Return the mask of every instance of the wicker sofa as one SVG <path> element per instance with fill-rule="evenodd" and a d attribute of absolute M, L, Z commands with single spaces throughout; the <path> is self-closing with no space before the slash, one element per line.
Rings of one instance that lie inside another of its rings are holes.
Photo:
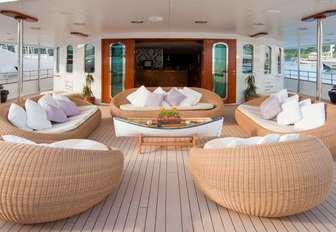
<path fill-rule="evenodd" d="M 69 217 L 79 213 L 95 205 L 103 199 L 116 188 L 120 181 L 122 173 L 124 156 L 121 151 L 111 149 L 106 151 L 69 149 L 45 147 L 30 145 L 5 142 L 0 140 L 0 146 L 2 150 L 0 157 L 0 191 L 1 196 L 0 203 L 0 219 L 17 223 L 29 224 L 47 222 Z"/>
<path fill-rule="evenodd" d="M 196 114 L 198 118 L 199 117 L 211 117 L 213 118 L 218 117 L 222 117 L 224 112 L 224 107 L 223 100 L 215 93 L 211 91 L 202 88 L 190 87 L 192 89 L 201 93 L 202 93 L 202 97 L 201 102 L 204 103 L 210 103 L 214 105 L 214 108 L 207 110 L 183 110 L 179 111 L 181 117 L 195 117 Z M 120 109 L 120 105 L 124 104 L 128 104 L 130 102 L 126 98 L 129 94 L 137 90 L 137 88 L 133 88 L 119 93 L 115 96 L 113 98 L 110 105 L 110 110 L 112 117 L 126 118 L 135 117 L 157 117 L 157 111 L 127 111 Z M 155 91 L 156 87 L 148 87 L 147 89 L 151 91 Z M 172 87 L 163 87 L 164 90 L 168 92 Z"/>
<path fill-rule="evenodd" d="M 87 138 L 98 126 L 101 120 L 101 111 L 99 110 L 96 112 L 82 124 L 76 128 L 72 130 L 66 132 L 60 133 L 47 133 L 31 132 L 20 129 L 16 127 L 9 122 L 7 118 L 10 106 L 10 104 L 6 104 L 1 106 L 0 107 L 0 135 L 6 135 L 6 134 L 19 136 L 33 141 L 39 143 L 50 143 L 56 141 L 68 139 L 72 138 L 72 139 L 76 138 L 80 139 L 83 138 Z M 79 106 L 92 105 L 76 96 L 69 96 L 69 99 L 74 102 Z M 25 101 L 16 103 L 24 108 Z M 38 96 L 30 99 L 36 101 L 42 96 Z"/>
<path fill-rule="evenodd" d="M 310 209 L 323 202 L 330 192 L 333 184 L 333 160 L 329 151 L 326 147 L 320 140 L 313 136 L 309 136 L 298 140 L 292 141 L 249 146 L 233 148 L 211 149 L 203 149 L 203 145 L 191 149 L 189 156 L 189 164 L 192 175 L 196 184 L 203 193 L 209 198 L 220 205 L 238 212 L 250 215 L 264 217 L 278 217 L 296 214 Z"/>
<path fill-rule="evenodd" d="M 325 103 L 326 115 L 326 122 L 324 126 L 314 129 L 296 132 L 303 136 L 313 135 L 319 138 L 329 149 L 333 156 L 336 156 L 336 145 L 335 141 L 336 131 L 336 106 L 331 104 Z M 244 131 L 248 133 L 249 136 L 255 136 L 260 135 L 262 136 L 271 133 L 280 133 L 268 129 L 257 123 L 248 116 L 241 111 L 238 106 L 235 112 L 235 118 L 238 124 Z M 253 106 L 259 106 L 268 96 L 263 96 L 256 99 L 244 103 L 244 105 Z M 305 97 L 300 97 L 300 100 L 304 98 Z"/>

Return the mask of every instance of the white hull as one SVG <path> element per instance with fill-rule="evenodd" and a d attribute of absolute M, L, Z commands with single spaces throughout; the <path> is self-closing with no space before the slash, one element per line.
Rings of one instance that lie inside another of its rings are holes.
<path fill-rule="evenodd" d="M 125 120 L 118 118 L 113 118 L 115 130 L 116 137 L 128 136 L 133 137 L 138 136 L 141 134 L 149 136 L 188 136 L 192 135 L 201 136 L 208 136 L 210 137 L 215 136 L 219 137 L 221 134 L 223 123 L 224 118 L 219 118 L 217 121 L 216 119 L 212 121 L 201 124 L 196 125 L 187 127 L 175 128 L 157 128 L 144 126 L 137 124 L 131 123 Z"/>
<path fill-rule="evenodd" d="M 335 60 L 325 61 L 322 62 L 324 66 L 328 67 L 330 69 L 336 69 L 336 58 Z"/>

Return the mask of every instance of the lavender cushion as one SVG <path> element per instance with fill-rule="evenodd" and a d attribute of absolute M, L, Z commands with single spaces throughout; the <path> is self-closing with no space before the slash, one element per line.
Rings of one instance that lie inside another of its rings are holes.
<path fill-rule="evenodd" d="M 282 110 L 278 99 L 276 96 L 270 96 L 270 97 L 266 99 L 261 103 L 260 107 L 263 118 L 269 120 L 267 119 L 271 119 L 278 115 Z"/>
<path fill-rule="evenodd" d="M 80 112 L 77 107 L 75 103 L 71 101 L 59 100 L 57 100 L 58 106 L 63 110 L 67 117 L 68 116 L 75 116 L 80 114 Z"/>
<path fill-rule="evenodd" d="M 164 100 L 170 104 L 170 105 L 175 106 L 179 106 L 182 101 L 187 97 L 181 93 L 176 89 L 173 87 L 168 93 L 165 97 Z"/>
<path fill-rule="evenodd" d="M 48 120 L 55 122 L 63 123 L 68 121 L 68 119 L 66 115 L 62 109 L 56 106 L 48 104 L 48 105 L 45 106 L 45 108 L 47 115 Z"/>
<path fill-rule="evenodd" d="M 145 104 L 145 106 L 151 107 L 155 107 L 160 106 L 162 105 L 163 99 L 165 95 L 165 94 L 154 93 L 150 92 L 151 93 L 148 93 Z"/>

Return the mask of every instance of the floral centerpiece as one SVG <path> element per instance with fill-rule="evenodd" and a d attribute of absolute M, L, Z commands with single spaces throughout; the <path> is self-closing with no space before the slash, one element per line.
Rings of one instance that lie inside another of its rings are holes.
<path fill-rule="evenodd" d="M 164 107 L 160 107 L 160 111 L 158 114 L 158 116 L 157 121 L 158 125 L 167 124 L 177 124 L 181 123 L 181 118 L 179 114 L 180 113 L 176 111 L 176 107 L 174 106 L 173 105 L 171 110 L 165 110 L 165 108 Z"/>

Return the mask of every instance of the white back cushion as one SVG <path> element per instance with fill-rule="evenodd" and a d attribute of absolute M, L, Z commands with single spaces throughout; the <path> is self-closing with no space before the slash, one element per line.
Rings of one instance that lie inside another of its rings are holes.
<path fill-rule="evenodd" d="M 8 119 L 15 127 L 28 131 L 32 131 L 32 129 L 27 126 L 27 117 L 26 112 L 23 108 L 18 105 L 14 103 L 13 102 L 10 106 L 8 115 Z"/>
<path fill-rule="evenodd" d="M 27 116 L 27 126 L 35 130 L 40 130 L 45 129 L 53 127 L 52 126 L 51 122 L 47 119 L 47 114 L 45 110 L 37 103 L 29 99 L 27 99 L 25 103 L 25 105 Z"/>
<path fill-rule="evenodd" d="M 294 140 L 298 140 L 300 138 L 300 134 L 285 134 L 281 136 L 280 137 L 278 141 L 278 142 L 282 142 Z"/>
<path fill-rule="evenodd" d="M 257 142 L 257 144 L 264 144 L 277 142 L 279 140 L 280 136 L 279 134 L 269 134 L 265 136 L 262 139 Z"/>
<path fill-rule="evenodd" d="M 57 100 L 70 101 L 71 101 L 69 98 L 63 95 L 55 93 L 52 93 L 52 97 L 57 101 Z"/>
<path fill-rule="evenodd" d="M 220 138 L 211 140 L 206 143 L 205 142 L 204 149 L 212 149 L 225 148 L 227 145 L 228 144 L 234 140 L 239 139 L 238 137 L 227 137 L 223 138 Z"/>
<path fill-rule="evenodd" d="M 286 125 L 293 124 L 301 119 L 301 111 L 297 100 L 292 100 L 284 102 L 281 107 L 282 108 L 282 112 L 280 112 L 277 116 L 277 120 L 278 124 L 282 125 Z"/>
<path fill-rule="evenodd" d="M 243 146 L 254 145 L 259 143 L 259 141 L 263 139 L 263 137 L 257 136 L 256 137 L 244 138 L 239 138 L 235 140 L 234 140 L 227 144 L 226 148 L 230 148 Z"/>
<path fill-rule="evenodd" d="M 36 143 L 32 141 L 18 136 L 10 135 L 3 135 L 2 137 L 4 141 L 9 142 L 18 143 L 23 144 L 36 145 Z"/>
<path fill-rule="evenodd" d="M 311 99 L 309 98 L 304 100 L 303 100 L 299 102 L 299 106 L 300 108 L 307 105 L 311 105 Z"/>
<path fill-rule="evenodd" d="M 150 92 L 150 91 L 147 90 L 145 86 L 142 85 L 142 86 L 132 93 L 130 94 L 126 97 L 132 105 L 143 107 L 145 106 L 146 102 L 146 100 Z"/>
<path fill-rule="evenodd" d="M 276 96 L 278 99 L 280 104 L 284 103 L 287 99 L 288 98 L 288 94 L 287 89 L 283 89 L 273 94 L 270 95 L 272 96 Z"/>
<path fill-rule="evenodd" d="M 307 130 L 317 128 L 324 125 L 325 123 L 325 107 L 323 102 L 319 103 L 317 103 L 301 107 L 301 109 L 302 119 L 294 124 L 294 128 L 302 130 Z"/>
<path fill-rule="evenodd" d="M 197 100 L 195 95 L 189 93 L 189 92 L 182 90 L 184 89 L 179 89 L 179 92 L 185 96 L 187 97 L 178 105 L 181 106 L 190 106 L 194 105 L 194 104 L 196 101 Z"/>
<path fill-rule="evenodd" d="M 183 90 L 183 91 L 193 95 L 196 97 L 195 102 L 192 104 L 194 105 L 200 102 L 200 101 L 202 97 L 202 93 L 200 93 L 188 87 L 184 87 Z"/>
<path fill-rule="evenodd" d="M 50 93 L 44 95 L 38 100 L 38 104 L 42 106 L 45 110 L 47 107 L 47 105 L 51 105 L 57 107 L 57 103 L 56 99 L 53 98 L 51 94 L 48 94 Z"/>

